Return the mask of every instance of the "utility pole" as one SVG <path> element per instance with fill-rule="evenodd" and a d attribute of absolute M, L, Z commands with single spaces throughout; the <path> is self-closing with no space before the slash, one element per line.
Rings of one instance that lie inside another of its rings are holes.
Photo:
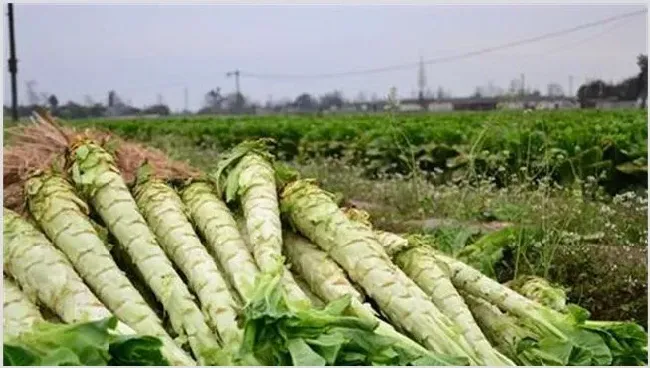
<path fill-rule="evenodd" d="M 241 94 L 240 93 L 240 81 L 239 83 L 240 71 L 238 70 L 234 70 L 236 71 L 229 72 L 225 75 L 228 77 L 235 76 L 236 90 L 237 95 Z"/>
<path fill-rule="evenodd" d="M 426 78 L 425 67 L 424 62 L 422 57 L 420 57 L 420 60 L 418 74 L 418 90 L 419 88 L 418 96 L 420 103 L 424 103 L 424 91 L 426 87 L 427 82 Z"/>
<path fill-rule="evenodd" d="M 15 43 L 14 22 L 13 3 L 9 3 L 7 17 L 8 15 L 9 38 L 10 46 L 10 58 L 8 59 L 8 63 L 9 71 L 11 75 L 11 85 L 12 107 L 12 115 L 13 121 L 18 121 L 17 80 L 17 67 L 16 50 Z"/>
<path fill-rule="evenodd" d="M 525 94 L 526 89 L 525 88 L 525 76 L 522 72 L 521 77 L 521 95 L 524 96 Z"/>
<path fill-rule="evenodd" d="M 568 97 L 572 97 L 574 96 L 573 85 L 573 76 L 571 75 L 569 75 L 568 82 L 569 84 Z"/>
<path fill-rule="evenodd" d="M 227 73 L 226 76 L 228 77 L 235 76 L 236 92 L 236 112 L 239 112 L 241 106 L 242 98 L 240 91 L 240 82 L 239 84 L 240 71 L 237 69 L 235 70 Z"/>

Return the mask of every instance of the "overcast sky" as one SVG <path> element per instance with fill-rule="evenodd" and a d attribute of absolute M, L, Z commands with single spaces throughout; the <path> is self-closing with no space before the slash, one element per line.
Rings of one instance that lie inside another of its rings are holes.
<path fill-rule="evenodd" d="M 19 4 L 14 6 L 18 60 L 19 102 L 27 102 L 26 81 L 36 81 L 36 91 L 56 94 L 62 103 L 71 100 L 83 102 L 86 96 L 105 103 L 108 91 L 114 88 L 123 99 L 140 106 L 156 103 L 158 93 L 175 111 L 184 107 L 184 88 L 188 90 L 190 109 L 200 108 L 206 91 L 219 85 L 225 93 L 235 89 L 235 79 L 225 77 L 225 73 L 236 68 L 249 73 L 272 74 L 308 74 L 333 73 L 417 62 L 421 56 L 427 59 L 460 54 L 572 27 L 641 9 L 644 5 L 579 5 L 557 6 L 545 5 L 387 6 L 323 6 L 145 5 L 39 5 Z M 428 87 L 435 91 L 439 85 L 459 96 L 471 94 L 477 85 L 494 84 L 507 87 L 510 81 L 524 72 L 526 84 L 545 92 L 548 82 L 559 82 L 567 91 L 570 74 L 574 76 L 574 90 L 588 77 L 615 81 L 637 74 L 636 55 L 647 52 L 647 15 L 641 15 L 559 37 L 461 60 L 426 66 Z M 320 79 L 267 79 L 241 78 L 242 93 L 256 100 L 293 98 L 302 92 L 320 94 L 338 88 L 349 98 L 360 94 L 384 96 L 394 85 L 401 96 L 408 97 L 417 89 L 417 67 L 407 70 L 368 75 Z M 4 101 L 9 101 L 10 87 L 6 63 L 8 48 L 5 20 L 3 24 L 4 50 Z"/>

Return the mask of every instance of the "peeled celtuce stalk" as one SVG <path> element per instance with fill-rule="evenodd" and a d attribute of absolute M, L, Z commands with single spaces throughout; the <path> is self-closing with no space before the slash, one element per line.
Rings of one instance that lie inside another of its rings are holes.
<path fill-rule="evenodd" d="M 54 323 L 46 321 L 35 304 L 31 302 L 15 283 L 5 275 L 3 287 L 3 364 L 9 366 L 56 366 L 121 365 L 136 366 L 147 365 L 166 366 L 171 364 L 162 354 L 162 344 L 160 340 L 150 336 L 121 336 L 113 333 L 118 324 L 116 317 L 94 321 L 80 322 L 72 324 Z"/>
<path fill-rule="evenodd" d="M 567 308 L 566 301 L 567 298 L 566 293 L 562 288 L 553 286 L 549 281 L 543 278 L 530 275 L 525 275 L 519 277 L 504 284 L 506 286 L 526 297 L 555 310 L 559 312 L 565 312 Z"/>
<path fill-rule="evenodd" d="M 285 252 L 295 272 L 301 276 L 313 291 L 327 302 L 332 302 L 346 296 L 351 296 L 351 302 L 348 308 L 350 313 L 360 318 L 374 321 L 379 325 L 374 333 L 394 339 L 396 345 L 414 357 L 426 357 L 438 360 L 438 364 L 445 364 L 452 363 L 446 361 L 441 357 L 436 356 L 414 341 L 398 332 L 389 324 L 380 319 L 370 305 L 364 302 L 364 297 L 352 284 L 347 278 L 344 271 L 324 252 L 308 240 L 294 233 L 285 232 L 283 236 L 285 243 Z"/>
<path fill-rule="evenodd" d="M 49 240 L 31 224 L 12 211 L 4 208 L 3 217 L 3 253 L 4 269 L 14 278 L 31 300 L 39 300 L 52 310 L 66 323 L 73 323 L 94 321 L 112 317 L 111 312 L 100 302 L 77 274 L 65 256 L 51 244 Z M 126 335 L 136 334 L 131 328 L 123 323 L 119 323 L 117 329 L 118 333 Z"/>
<path fill-rule="evenodd" d="M 241 299 L 246 302 L 250 299 L 259 270 L 244 240 L 230 211 L 225 204 L 217 197 L 211 184 L 206 182 L 194 181 L 185 186 L 181 192 L 181 196 L 190 217 L 195 226 L 204 239 L 207 247 L 219 262 L 231 284 L 237 291 Z"/>
<path fill-rule="evenodd" d="M 553 354 L 546 354 L 538 348 L 531 346 L 521 350 L 517 348 L 521 341 L 527 338 L 538 340 L 538 337 L 531 334 L 531 332 L 517 325 L 516 319 L 502 312 L 495 306 L 480 298 L 465 294 L 464 297 L 469 307 L 482 329 L 490 339 L 496 348 L 516 361 L 521 365 L 565 365 L 566 361 L 556 360 L 551 360 Z"/>
<path fill-rule="evenodd" d="M 345 270 L 352 280 L 359 284 L 370 297 L 376 301 L 381 309 L 395 325 L 398 325 L 425 346 L 435 352 L 455 356 L 467 357 L 471 363 L 476 363 L 472 349 L 462 335 L 455 331 L 455 326 L 445 315 L 441 313 L 421 289 L 396 266 L 391 261 L 371 230 L 364 225 L 349 220 L 328 194 L 308 180 L 297 180 L 287 185 L 281 195 L 281 210 L 297 230 L 321 248 Z"/>
<path fill-rule="evenodd" d="M 104 242 L 97 233 L 93 225 L 88 218 L 89 208 L 76 194 L 71 184 L 60 175 L 41 173 L 32 176 L 26 183 L 26 191 L 29 210 L 45 233 L 67 257 L 82 278 L 98 297 L 115 315 L 119 319 L 141 334 L 158 337 L 164 345 L 163 354 L 173 365 L 192 365 L 196 364 L 184 351 L 177 346 L 166 332 L 157 316 L 113 260 Z"/>
<path fill-rule="evenodd" d="M 633 322 L 617 321 L 600 321 L 586 320 L 583 327 L 601 335 L 612 353 L 612 365 L 618 366 L 647 365 L 647 333 L 643 327 Z M 525 275 L 505 284 L 522 295 L 543 305 L 563 313 L 571 313 L 572 304 L 567 305 L 565 290 L 558 286 L 554 286 L 546 279 L 530 275 Z"/>
<path fill-rule="evenodd" d="M 478 358 L 480 364 L 493 366 L 516 365 L 511 360 L 493 348 L 475 321 L 469 309 L 453 285 L 450 279 L 439 266 L 434 257 L 423 248 L 417 246 L 409 247 L 409 241 L 393 233 L 375 230 L 376 236 L 394 262 L 431 298 L 435 305 L 457 325 L 461 328 L 463 335 L 472 347 Z"/>
<path fill-rule="evenodd" d="M 221 357 L 219 344 L 206 322 L 192 295 L 157 242 L 154 235 L 148 227 L 127 187 L 114 163 L 113 157 L 96 143 L 85 140 L 77 142 L 71 147 L 68 163 L 71 168 L 71 175 L 77 189 L 88 201 L 99 215 L 133 262 L 169 316 L 173 328 L 180 338 L 187 338 L 192 351 L 201 365 L 218 364 Z"/>
<path fill-rule="evenodd" d="M 296 274 L 300 275 L 315 293 L 326 301 L 333 301 L 345 295 L 350 295 L 352 299 L 361 302 L 366 298 L 349 282 L 345 273 L 326 253 L 311 242 L 303 237 L 292 232 L 285 231 L 283 236 L 285 240 L 284 250 L 291 267 Z"/>
<path fill-rule="evenodd" d="M 590 314 L 576 306 L 566 315 L 544 306 L 521 295 L 465 264 L 452 258 L 430 249 L 434 254 L 436 259 L 449 275 L 454 285 L 458 290 L 476 297 L 484 299 L 508 313 L 518 318 L 519 322 L 542 340 L 549 341 L 556 347 L 555 351 L 569 351 L 559 361 L 565 361 L 565 365 L 609 365 L 612 361 L 612 353 L 601 336 L 585 327 L 584 322 Z"/>
<path fill-rule="evenodd" d="M 37 306 L 28 299 L 14 282 L 5 276 L 3 276 L 3 332 L 4 336 L 12 337 L 16 337 L 31 330 L 35 324 L 45 321 Z"/>
<path fill-rule="evenodd" d="M 187 278 L 191 288 L 197 295 L 207 321 L 211 328 L 218 332 L 225 348 L 231 352 L 237 350 L 241 344 L 243 336 L 242 330 L 238 328 L 236 320 L 237 312 L 237 305 L 229 291 L 228 286 L 221 274 L 214 260 L 200 241 L 186 215 L 184 206 L 181 199 L 173 189 L 160 180 L 144 177 L 140 175 L 134 190 L 136 201 L 148 224 L 166 253 L 180 269 Z"/>
<path fill-rule="evenodd" d="M 446 274 L 440 268 L 435 259 L 418 247 L 414 247 L 393 256 L 393 261 L 430 296 L 436 306 L 461 328 L 463 335 L 473 348 L 480 360 L 481 364 L 490 366 L 515 365 L 512 361 L 494 349 L 482 332 L 462 298 L 458 293 Z"/>
<path fill-rule="evenodd" d="M 325 306 L 326 304 L 321 298 L 314 293 L 304 279 L 294 274 L 293 277 L 296 283 L 307 297 L 310 299 L 312 306 L 313 306 L 319 309 Z"/>
<path fill-rule="evenodd" d="M 280 280 L 280 285 L 285 294 L 287 301 L 291 302 L 296 307 L 303 308 L 307 308 L 311 306 L 311 300 L 305 292 L 300 287 L 287 267 L 283 263 L 282 268 L 282 274 Z M 253 247 L 251 243 L 244 219 L 240 217 L 236 217 L 236 221 L 240 232 L 248 249 L 253 253 Z"/>
<path fill-rule="evenodd" d="M 242 143 L 233 149 L 219 164 L 213 178 L 217 186 L 218 191 L 225 195 L 226 202 L 234 202 L 237 198 L 243 212 L 246 233 L 244 237 L 248 242 L 257 265 L 263 273 L 282 273 L 282 284 L 287 294 L 288 301 L 301 308 L 308 308 L 311 303 L 309 299 L 301 290 L 287 271 L 284 265 L 284 258 L 282 254 L 282 231 L 277 194 L 276 179 L 276 173 L 272 164 L 274 158 L 268 153 L 264 140 Z"/>
<path fill-rule="evenodd" d="M 238 198 L 243 212 L 255 259 L 262 272 L 277 272 L 283 263 L 281 252 L 282 246 L 282 229 L 279 214 L 275 176 L 275 172 L 271 163 L 272 158 L 267 152 L 263 141 L 245 142 L 234 148 L 227 157 L 219 163 L 214 179 L 218 186 L 218 190 L 224 194 L 226 202 L 231 202 Z"/>
<path fill-rule="evenodd" d="M 549 315 L 561 317 L 560 313 L 544 307 L 537 303 L 500 284 L 496 281 L 482 274 L 477 270 L 461 262 L 442 254 L 439 252 L 435 252 L 435 259 L 448 269 L 448 273 L 454 285 L 459 289 L 471 295 L 487 300 L 502 309 L 524 318 L 538 314 L 542 310 L 547 311 Z M 546 322 L 542 322 L 545 328 L 557 336 L 563 336 L 562 332 L 551 323 Z M 430 252 L 434 252 L 431 248 Z"/>
<path fill-rule="evenodd" d="M 408 240 L 396 234 L 390 232 L 374 229 L 374 233 L 377 239 L 384 247 L 386 251 L 391 257 L 395 255 L 409 247 L 409 243 Z"/>
<path fill-rule="evenodd" d="M 370 320 L 376 319 L 376 314 L 369 305 L 362 305 L 364 297 L 356 290 L 348 280 L 343 270 L 324 252 L 308 240 L 294 233 L 289 232 L 285 232 L 283 236 L 285 243 L 284 249 L 288 260 L 294 272 L 301 277 L 314 293 L 327 302 L 331 302 L 349 294 L 351 298 L 351 307 L 360 318 L 367 318 Z"/>

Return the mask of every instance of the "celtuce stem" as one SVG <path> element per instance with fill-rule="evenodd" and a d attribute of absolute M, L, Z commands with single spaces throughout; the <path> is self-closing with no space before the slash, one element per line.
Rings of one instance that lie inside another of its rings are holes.
<path fill-rule="evenodd" d="M 32 301 L 39 300 L 52 310 L 66 323 L 73 323 L 94 321 L 112 317 L 112 313 L 99 301 L 75 271 L 65 255 L 55 248 L 46 237 L 31 224 L 12 211 L 5 208 L 3 214 L 3 256 L 5 269 L 17 282 Z M 127 335 L 136 334 L 133 330 L 123 323 L 119 323 L 116 331 L 121 334 Z"/>
<path fill-rule="evenodd" d="M 136 201 L 148 224 L 166 253 L 180 269 L 187 278 L 192 289 L 197 295 L 207 322 L 213 330 L 218 332 L 224 346 L 231 351 L 238 349 L 241 344 L 243 334 L 236 321 L 237 309 L 236 303 L 229 291 L 228 286 L 221 274 L 214 260 L 200 241 L 186 215 L 184 206 L 180 198 L 173 189 L 161 181 L 154 179 L 149 179 L 137 185 L 134 191 Z"/>
<path fill-rule="evenodd" d="M 14 282 L 5 276 L 3 276 L 3 332 L 4 336 L 13 337 L 17 337 L 26 332 L 29 332 L 35 324 L 45 321 L 36 305 L 30 301 L 27 297 Z"/>
<path fill-rule="evenodd" d="M 195 365 L 194 361 L 174 343 L 163 327 L 160 320 L 126 276 L 119 268 L 111 256 L 104 242 L 99 236 L 87 216 L 89 212 L 87 205 L 77 196 L 71 184 L 61 176 L 53 174 L 39 174 L 31 177 L 26 184 L 29 209 L 41 228 L 72 263 L 78 273 L 99 298 L 119 319 L 141 334 L 158 337 L 163 343 L 165 356 L 173 365 Z"/>
<path fill-rule="evenodd" d="M 111 155 L 94 142 L 83 140 L 75 143 L 70 150 L 69 164 L 74 184 L 100 216 L 107 227 L 127 253 L 169 316 L 173 329 L 181 339 L 187 339 L 194 354 L 200 364 L 218 364 L 221 350 L 217 340 L 207 324 L 191 293 L 157 242 L 155 237 L 147 225 L 119 172 Z"/>
<path fill-rule="evenodd" d="M 472 349 L 462 335 L 457 332 L 452 322 L 440 312 L 422 290 L 395 265 L 391 261 L 371 230 L 365 226 L 349 220 L 328 194 L 309 181 L 297 180 L 286 186 L 281 195 L 282 210 L 296 229 L 322 249 L 344 269 L 352 279 L 363 288 L 367 295 L 376 301 L 381 309 L 393 323 L 400 326 L 418 341 L 434 352 L 451 355 L 467 357 L 472 363 L 476 363 Z"/>
<path fill-rule="evenodd" d="M 244 302 L 248 302 L 252 294 L 256 278 L 260 272 L 245 242 L 229 209 L 217 196 L 209 183 L 197 181 L 186 186 L 181 192 L 183 202 L 193 223 L 205 240 L 205 244 L 218 261 L 225 272 L 226 276 Z"/>

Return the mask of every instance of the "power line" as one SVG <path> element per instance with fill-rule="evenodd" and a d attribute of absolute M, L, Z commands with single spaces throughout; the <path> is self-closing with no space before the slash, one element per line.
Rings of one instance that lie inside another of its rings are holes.
<path fill-rule="evenodd" d="M 552 48 L 541 54 L 531 55 L 534 56 L 542 56 L 547 54 L 556 52 L 560 51 L 564 51 L 571 48 L 588 42 L 598 38 L 611 32 L 629 24 L 625 22 L 621 22 L 600 32 L 598 32 L 589 36 L 561 46 Z"/>
<path fill-rule="evenodd" d="M 598 38 L 608 34 L 629 24 L 630 23 L 625 22 L 621 22 L 603 30 L 592 34 L 586 37 L 563 44 L 559 46 L 553 47 L 540 52 L 533 53 L 519 54 L 502 54 L 506 57 L 513 58 L 511 57 L 524 58 L 538 58 L 545 57 L 559 53 L 565 52 L 569 50 L 574 50 L 575 46 L 576 47 L 594 40 Z"/>
<path fill-rule="evenodd" d="M 599 26 L 631 17 L 647 13 L 647 9 L 626 13 L 592 22 L 587 23 L 570 28 L 547 33 L 537 36 L 510 42 L 496 46 L 481 49 L 450 56 L 434 58 L 422 61 L 426 65 L 430 65 L 459 60 L 488 53 L 544 40 L 546 39 L 559 37 L 585 29 Z M 241 76 L 245 77 L 263 79 L 306 79 L 333 78 L 395 71 L 412 69 L 417 67 L 421 64 L 419 62 L 397 65 L 361 70 L 333 73 L 325 73 L 308 75 L 306 74 L 270 74 L 241 72 Z"/>

